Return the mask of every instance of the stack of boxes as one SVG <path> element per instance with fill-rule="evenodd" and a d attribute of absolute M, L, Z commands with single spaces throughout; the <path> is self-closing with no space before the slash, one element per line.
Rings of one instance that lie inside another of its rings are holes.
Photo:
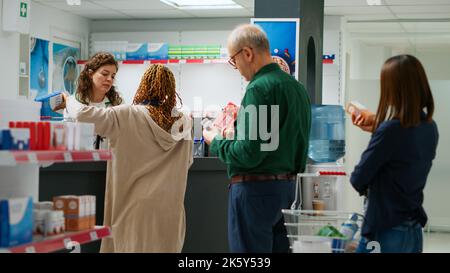
<path fill-rule="evenodd" d="M 65 232 L 65 224 L 64 215 L 62 211 L 58 211 L 54 210 L 53 202 L 40 202 L 34 204 L 33 216 L 34 216 L 33 234 L 37 235 L 38 234 L 45 236 L 50 236 L 59 234 Z"/>
<path fill-rule="evenodd" d="M 220 45 L 170 45 L 168 49 L 168 53 L 169 59 L 214 59 L 221 58 L 224 52 Z"/>
<path fill-rule="evenodd" d="M 87 195 L 81 196 L 68 195 L 64 196 L 54 197 L 53 201 L 56 210 L 64 211 L 65 221 L 65 226 L 67 231 L 79 231 L 87 229 L 94 228 L 95 226 L 96 205 L 95 204 L 96 200 L 95 196 Z"/>

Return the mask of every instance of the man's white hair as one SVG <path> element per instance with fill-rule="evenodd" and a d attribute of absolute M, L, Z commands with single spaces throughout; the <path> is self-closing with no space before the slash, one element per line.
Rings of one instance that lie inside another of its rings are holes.
<path fill-rule="evenodd" d="M 239 50 L 245 47 L 250 47 L 257 50 L 262 51 L 270 52 L 270 48 L 268 39 L 266 34 L 260 26 L 252 24 L 243 24 L 235 28 L 231 33 L 228 38 L 228 46 L 235 50 Z"/>

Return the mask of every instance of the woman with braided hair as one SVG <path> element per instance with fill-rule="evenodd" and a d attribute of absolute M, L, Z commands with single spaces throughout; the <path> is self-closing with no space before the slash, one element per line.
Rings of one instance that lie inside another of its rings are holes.
<path fill-rule="evenodd" d="M 193 160 L 192 154 L 191 125 L 189 118 L 176 110 L 177 96 L 174 76 L 169 69 L 161 65 L 153 65 L 145 72 L 135 96 L 133 105 L 123 105 L 107 108 L 100 108 L 77 104 L 73 98 L 67 101 L 67 111 L 76 117 L 78 121 L 95 123 L 96 133 L 109 137 L 113 158 L 108 164 L 105 200 L 104 224 L 111 227 L 113 236 L 102 240 L 101 252 L 181 252 L 185 234 L 185 220 L 184 199 L 188 170 Z"/>

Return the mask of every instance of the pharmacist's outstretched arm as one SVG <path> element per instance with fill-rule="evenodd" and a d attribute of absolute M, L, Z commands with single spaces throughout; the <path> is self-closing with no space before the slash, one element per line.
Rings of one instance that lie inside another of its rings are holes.
<path fill-rule="evenodd" d="M 68 97 L 66 104 L 66 109 L 69 116 L 80 122 L 93 123 L 95 124 L 95 133 L 104 137 L 111 138 L 115 138 L 118 134 L 120 130 L 120 126 L 116 108 L 124 108 L 123 106 L 106 108 L 101 108 L 93 106 L 88 106 L 80 103 L 73 97 Z"/>

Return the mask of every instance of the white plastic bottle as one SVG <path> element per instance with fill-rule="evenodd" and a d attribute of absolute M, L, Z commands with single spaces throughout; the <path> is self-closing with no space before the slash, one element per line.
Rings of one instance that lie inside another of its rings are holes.
<path fill-rule="evenodd" d="M 358 223 L 357 225 L 358 216 L 357 214 L 353 214 L 350 218 L 351 219 L 346 220 L 341 226 L 340 230 L 339 231 L 345 236 L 347 240 L 353 240 L 353 239 L 355 235 L 358 230 Z"/>

